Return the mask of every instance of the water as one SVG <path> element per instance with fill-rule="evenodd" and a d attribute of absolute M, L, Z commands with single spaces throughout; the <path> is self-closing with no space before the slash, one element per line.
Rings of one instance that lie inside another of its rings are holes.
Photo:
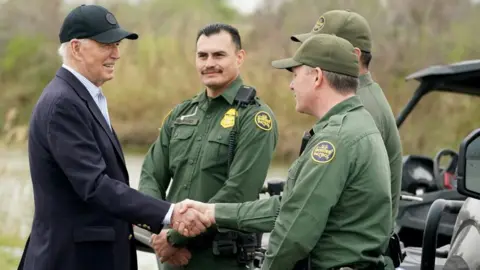
<path fill-rule="evenodd" d="M 33 212 L 33 193 L 29 173 L 28 156 L 26 150 L 22 149 L 6 149 L 0 147 L 0 225 L 0 235 L 11 235 L 25 239 L 29 235 Z M 126 154 L 126 160 L 132 188 L 137 189 L 141 167 L 143 160 L 143 155 L 133 154 Z M 139 269 L 152 270 L 158 270 L 154 254 L 152 254 L 138 251 L 138 257 Z M 286 174 L 286 168 L 278 167 L 273 167 L 268 174 L 267 179 L 274 178 L 283 178 Z M 20 257 L 22 250 L 17 248 L 5 247 L 0 247 L 0 249 L 9 251 L 13 256 Z M 267 241 L 266 237 L 263 244 Z"/>

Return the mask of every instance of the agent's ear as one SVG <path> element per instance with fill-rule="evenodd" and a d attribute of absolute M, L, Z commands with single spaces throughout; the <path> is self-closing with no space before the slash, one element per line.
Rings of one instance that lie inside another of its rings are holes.
<path fill-rule="evenodd" d="M 360 49 L 356 47 L 354 48 L 354 52 L 357 56 L 359 62 L 360 60 L 360 58 L 362 53 Z"/>
<path fill-rule="evenodd" d="M 245 50 L 241 49 L 236 52 L 237 62 L 238 67 L 240 67 L 243 63 L 245 59 L 246 55 L 246 54 Z"/>
<path fill-rule="evenodd" d="M 323 81 L 323 71 L 319 68 L 317 67 L 312 71 L 316 73 L 315 83 L 315 87 L 316 85 L 317 87 L 321 85 Z"/>

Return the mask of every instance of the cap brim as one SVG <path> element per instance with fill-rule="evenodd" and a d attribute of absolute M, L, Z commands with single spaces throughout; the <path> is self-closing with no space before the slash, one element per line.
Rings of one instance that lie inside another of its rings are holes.
<path fill-rule="evenodd" d="M 288 58 L 286 59 L 276 60 L 271 63 L 274 68 L 281 69 L 286 69 L 290 71 L 292 71 L 291 69 L 294 67 L 303 65 L 303 64 L 296 61 L 292 58 Z"/>
<path fill-rule="evenodd" d="M 310 37 L 314 35 L 315 34 L 309 33 L 305 33 L 301 34 L 293 35 L 290 37 L 292 41 L 299 42 L 303 42 L 309 38 Z"/>
<path fill-rule="evenodd" d="M 120 41 L 126 38 L 127 39 L 134 40 L 138 39 L 138 35 L 135 33 L 129 32 L 121 28 L 114 28 L 99 34 L 90 38 L 98 42 L 106 44 L 119 42 Z"/>

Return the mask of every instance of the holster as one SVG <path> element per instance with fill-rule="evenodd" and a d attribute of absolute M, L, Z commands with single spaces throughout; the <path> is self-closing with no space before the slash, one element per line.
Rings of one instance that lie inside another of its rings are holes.
<path fill-rule="evenodd" d="M 404 259 L 406 255 L 405 253 L 402 253 L 400 241 L 399 236 L 395 233 L 394 232 L 390 238 L 387 250 L 385 256 L 387 256 L 391 258 L 393 262 L 395 268 L 400 266 L 401 262 L 403 262 Z"/>
<path fill-rule="evenodd" d="M 242 265 L 245 265 L 253 261 L 255 257 L 255 253 L 257 246 L 257 235 L 252 233 L 239 233 L 238 236 L 237 245 L 239 252 L 238 256 L 237 257 L 237 262 Z"/>
<path fill-rule="evenodd" d="M 218 232 L 215 236 L 212 243 L 213 250 L 213 254 L 217 256 L 230 256 L 235 255 L 238 253 L 236 241 L 238 236 L 238 233 L 234 231 L 230 231 L 226 232 Z"/>
<path fill-rule="evenodd" d="M 226 232 L 218 232 L 215 237 L 212 243 L 213 247 L 213 254 L 217 256 L 230 257 L 236 257 L 237 261 L 240 265 L 246 265 L 254 261 L 255 257 L 255 253 L 257 245 L 257 235 L 253 233 L 245 233 L 234 231 L 230 231 Z"/>

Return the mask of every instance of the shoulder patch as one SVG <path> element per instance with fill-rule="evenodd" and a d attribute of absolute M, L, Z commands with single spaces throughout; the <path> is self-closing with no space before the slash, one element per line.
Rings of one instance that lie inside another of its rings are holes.
<path fill-rule="evenodd" d="M 225 113 L 220 123 L 220 125 L 224 128 L 229 128 L 234 126 L 235 122 L 235 118 L 238 114 L 236 110 L 237 109 L 231 108 Z"/>
<path fill-rule="evenodd" d="M 327 163 L 331 161 L 335 156 L 335 148 L 334 146 L 331 142 L 327 141 L 320 141 L 314 148 L 311 153 L 311 157 L 314 162 L 321 163 Z"/>
<path fill-rule="evenodd" d="M 268 131 L 271 130 L 273 125 L 271 116 L 266 112 L 264 111 L 260 111 L 257 113 L 256 114 L 254 119 L 256 124 L 260 129 Z"/>
<path fill-rule="evenodd" d="M 323 16 L 321 16 L 317 21 L 314 26 L 312 30 L 314 32 L 316 32 L 320 30 L 324 27 L 325 23 L 325 17 Z"/>

